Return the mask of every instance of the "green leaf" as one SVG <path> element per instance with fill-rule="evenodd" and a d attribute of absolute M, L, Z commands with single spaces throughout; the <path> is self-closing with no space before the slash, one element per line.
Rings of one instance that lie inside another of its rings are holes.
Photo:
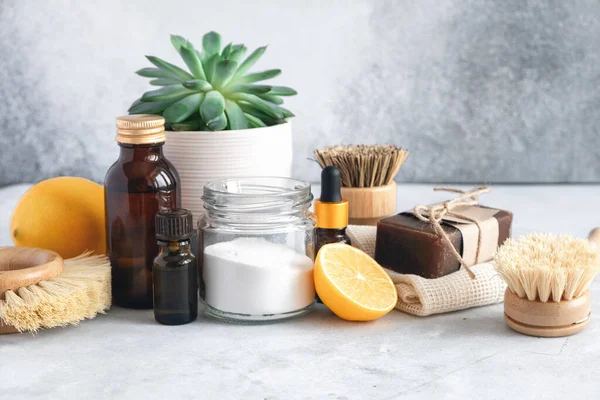
<path fill-rule="evenodd" d="M 262 56 L 266 50 L 266 46 L 262 46 L 264 47 L 260 47 L 250 54 L 239 67 L 236 73 L 235 77 L 240 77 L 248 71 L 258 60 Z"/>
<path fill-rule="evenodd" d="M 248 129 L 248 120 L 244 114 L 242 110 L 235 102 L 230 100 L 225 100 L 225 109 L 229 123 L 230 130 Z"/>
<path fill-rule="evenodd" d="M 250 114 L 262 120 L 265 124 L 270 125 L 275 125 L 284 122 L 284 119 L 276 118 L 272 118 L 274 117 L 268 115 L 258 108 L 251 104 L 243 102 L 239 102 L 238 104 L 246 114 Z"/>
<path fill-rule="evenodd" d="M 226 93 L 233 93 L 238 92 L 252 94 L 263 94 L 270 93 L 271 86 L 265 85 L 241 84 L 235 84 L 226 88 Z"/>
<path fill-rule="evenodd" d="M 276 105 L 264 100 L 259 97 L 255 95 L 241 93 L 237 93 L 231 96 L 233 98 L 245 101 L 251 104 L 266 114 L 275 119 L 282 119 L 283 115 Z"/>
<path fill-rule="evenodd" d="M 207 125 L 209 129 L 213 131 L 217 131 L 224 130 L 227 126 L 227 119 L 225 114 L 224 111 L 221 115 L 216 118 L 212 120 L 207 122 Z"/>
<path fill-rule="evenodd" d="M 146 56 L 147 59 L 153 64 L 159 68 L 165 71 L 169 71 L 182 80 L 190 80 L 195 78 L 190 74 L 181 68 L 160 59 L 160 58 L 152 56 Z"/>
<path fill-rule="evenodd" d="M 239 63 L 242 58 L 245 54 L 247 50 L 246 46 L 239 44 L 241 45 L 235 45 L 232 47 L 232 51 L 228 58 L 229 60 L 234 61 Z"/>
<path fill-rule="evenodd" d="M 232 50 L 232 43 L 229 43 L 228 45 L 224 47 L 222 53 L 221 51 L 221 55 L 225 60 L 229 56 Z"/>
<path fill-rule="evenodd" d="M 163 86 L 177 84 L 181 83 L 179 79 L 173 78 L 156 78 L 158 79 L 154 79 L 149 82 L 152 85 L 159 86 Z"/>
<path fill-rule="evenodd" d="M 164 101 L 142 102 L 137 102 L 133 104 L 128 110 L 129 114 L 155 114 L 159 115 L 170 105 L 175 101 L 173 100 L 162 100 Z"/>
<path fill-rule="evenodd" d="M 213 90 L 213 88 L 211 84 L 205 80 L 196 79 L 196 80 L 187 81 L 183 82 L 183 86 L 191 90 L 196 90 L 200 91 L 205 92 L 212 90 Z"/>
<path fill-rule="evenodd" d="M 143 68 L 135 72 L 139 75 L 143 77 L 154 78 L 172 78 L 179 79 L 178 75 L 170 71 L 157 68 L 153 68 L 147 67 L 148 68 Z"/>
<path fill-rule="evenodd" d="M 202 43 L 203 41 L 203 51 L 209 55 L 218 54 L 221 49 L 221 37 L 217 32 L 211 31 L 203 36 Z"/>
<path fill-rule="evenodd" d="M 156 90 L 145 92 L 142 97 L 142 101 L 146 102 L 155 101 L 174 99 L 178 100 L 186 96 L 195 92 L 188 89 L 184 87 L 180 84 L 174 85 L 168 85 Z"/>
<path fill-rule="evenodd" d="M 204 63 L 204 69 L 206 77 L 206 79 L 210 82 L 212 82 L 212 79 L 215 71 L 216 65 L 221 59 L 220 55 L 219 54 L 215 54 L 211 56 Z"/>
<path fill-rule="evenodd" d="M 295 95 L 297 94 L 296 90 L 293 89 L 289 87 L 281 86 L 272 86 L 272 88 L 268 94 L 272 95 L 283 96 L 290 96 Z"/>
<path fill-rule="evenodd" d="M 203 99 L 204 95 L 203 93 L 197 93 L 188 96 L 174 103 L 165 109 L 163 115 L 166 121 L 170 123 L 179 123 L 184 121 L 192 115 L 197 112 Z"/>
<path fill-rule="evenodd" d="M 174 47 L 177 51 L 178 53 L 180 52 L 180 48 L 188 43 L 188 41 L 184 38 L 182 36 L 176 35 L 170 35 L 171 42 Z"/>
<path fill-rule="evenodd" d="M 200 59 L 197 55 L 194 48 L 190 45 L 185 45 L 180 47 L 180 53 L 182 58 L 194 76 L 198 79 L 206 80 L 206 76 Z"/>
<path fill-rule="evenodd" d="M 139 98 L 133 102 L 129 108 L 128 111 L 135 106 L 136 106 L 142 103 L 142 102 L 141 98 Z"/>
<path fill-rule="evenodd" d="M 264 100 L 272 103 L 278 105 L 283 104 L 283 101 L 280 97 L 271 95 L 269 94 L 260 94 L 257 96 Z"/>
<path fill-rule="evenodd" d="M 200 116 L 197 118 L 191 119 L 180 123 L 172 124 L 171 126 L 172 130 L 177 131 L 204 131 L 208 130 L 207 126 Z"/>
<path fill-rule="evenodd" d="M 214 90 L 207 93 L 199 109 L 200 110 L 200 114 L 210 128 L 209 121 L 216 119 L 224 112 L 225 102 L 223 97 L 220 92 Z"/>
<path fill-rule="evenodd" d="M 249 74 L 236 79 L 236 83 L 251 83 L 268 79 L 278 76 L 282 71 L 278 69 L 271 69 L 273 70 L 268 70 L 260 72 L 254 73 Z"/>
<path fill-rule="evenodd" d="M 216 64 L 214 73 L 211 80 L 212 84 L 215 88 L 220 88 L 226 85 L 233 76 L 235 72 L 237 67 L 237 63 L 233 61 L 227 60 L 221 60 Z"/>
<path fill-rule="evenodd" d="M 245 116 L 248 120 L 251 126 L 256 127 L 265 127 L 267 126 L 263 121 L 256 117 L 250 114 L 244 113 Z"/>
<path fill-rule="evenodd" d="M 287 109 L 283 107 L 279 106 L 278 108 L 282 113 L 285 119 L 286 118 L 290 118 L 296 116 L 292 112 Z"/>

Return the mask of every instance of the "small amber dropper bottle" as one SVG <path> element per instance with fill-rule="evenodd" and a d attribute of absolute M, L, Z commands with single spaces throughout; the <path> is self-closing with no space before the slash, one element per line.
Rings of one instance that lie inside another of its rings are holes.
<path fill-rule="evenodd" d="M 351 240 L 346 233 L 346 228 L 348 224 L 348 201 L 343 199 L 341 195 L 341 178 L 339 169 L 334 166 L 327 166 L 322 170 L 321 177 L 321 197 L 314 202 L 314 209 L 317 221 L 315 232 L 315 241 L 316 245 L 315 254 L 318 254 L 318 252 L 323 245 L 331 243 L 342 243 L 351 244 Z"/>
<path fill-rule="evenodd" d="M 157 213 L 155 221 L 156 229 L 156 236 L 160 251 L 154 262 L 153 269 L 153 294 L 155 319 L 161 324 L 170 325 L 177 325 L 186 324 L 196 320 L 198 309 L 198 276 L 196 259 L 192 253 L 190 245 L 193 229 L 192 213 L 184 208 L 171 211 L 162 211 Z"/>

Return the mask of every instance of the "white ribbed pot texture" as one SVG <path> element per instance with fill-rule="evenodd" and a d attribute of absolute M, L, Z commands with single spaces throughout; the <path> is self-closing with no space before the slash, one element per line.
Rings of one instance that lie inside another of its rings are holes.
<path fill-rule="evenodd" d="M 267 127 L 242 130 L 210 132 L 204 131 L 185 131 L 181 132 L 167 131 L 164 152 L 167 159 L 173 163 L 180 176 L 182 207 L 192 211 L 195 225 L 203 213 L 203 204 L 201 199 L 204 185 L 208 182 L 217 179 L 253 176 L 268 176 L 291 177 L 292 163 L 292 131 L 290 121 L 282 124 Z"/>

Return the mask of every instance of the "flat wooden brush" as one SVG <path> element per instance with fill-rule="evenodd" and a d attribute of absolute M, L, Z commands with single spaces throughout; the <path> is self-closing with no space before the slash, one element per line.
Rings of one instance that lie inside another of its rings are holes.
<path fill-rule="evenodd" d="M 591 314 L 590 294 L 588 289 L 595 276 L 600 272 L 600 256 L 594 244 L 585 239 L 580 239 L 567 235 L 534 234 L 514 239 L 508 239 L 499 249 L 495 257 L 495 267 L 508 286 L 505 295 L 505 320 L 512 329 L 528 335 L 546 337 L 568 336 L 581 331 L 588 324 Z"/>
<path fill-rule="evenodd" d="M 349 203 L 349 223 L 357 225 L 376 225 L 379 220 L 396 212 L 396 185 L 394 178 L 406 160 L 409 154 L 407 150 L 391 145 L 351 145 L 349 146 L 333 146 L 315 150 L 314 155 L 322 168 L 332 165 L 340 169 L 342 184 L 342 195 Z"/>
<path fill-rule="evenodd" d="M 93 318 L 99 313 L 103 313 L 111 306 L 111 268 L 109 262 L 105 256 L 85 254 L 64 261 L 57 253 L 46 250 L 21 247 L 0 247 L 0 334 L 29 331 L 35 332 L 40 329 L 77 324 L 82 320 Z"/>

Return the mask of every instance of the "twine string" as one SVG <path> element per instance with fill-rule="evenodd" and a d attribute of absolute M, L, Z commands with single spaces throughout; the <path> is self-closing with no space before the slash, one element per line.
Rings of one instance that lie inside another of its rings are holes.
<path fill-rule="evenodd" d="M 480 252 L 482 241 L 482 227 L 478 221 L 469 217 L 456 212 L 455 209 L 461 206 L 473 206 L 479 204 L 479 196 L 484 193 L 488 193 L 491 190 L 489 186 L 482 186 L 469 191 L 464 191 L 459 189 L 448 187 L 436 187 L 433 191 L 445 191 L 460 194 L 460 196 L 451 200 L 429 206 L 423 205 L 418 205 L 414 208 L 413 213 L 419 220 L 431 224 L 437 234 L 441 237 L 443 241 L 466 271 L 471 279 L 476 279 L 475 275 L 454 246 L 441 225 L 442 220 L 446 216 L 450 216 L 462 219 L 476 224 L 478 228 L 478 240 L 477 244 L 475 262 L 479 263 Z"/>

